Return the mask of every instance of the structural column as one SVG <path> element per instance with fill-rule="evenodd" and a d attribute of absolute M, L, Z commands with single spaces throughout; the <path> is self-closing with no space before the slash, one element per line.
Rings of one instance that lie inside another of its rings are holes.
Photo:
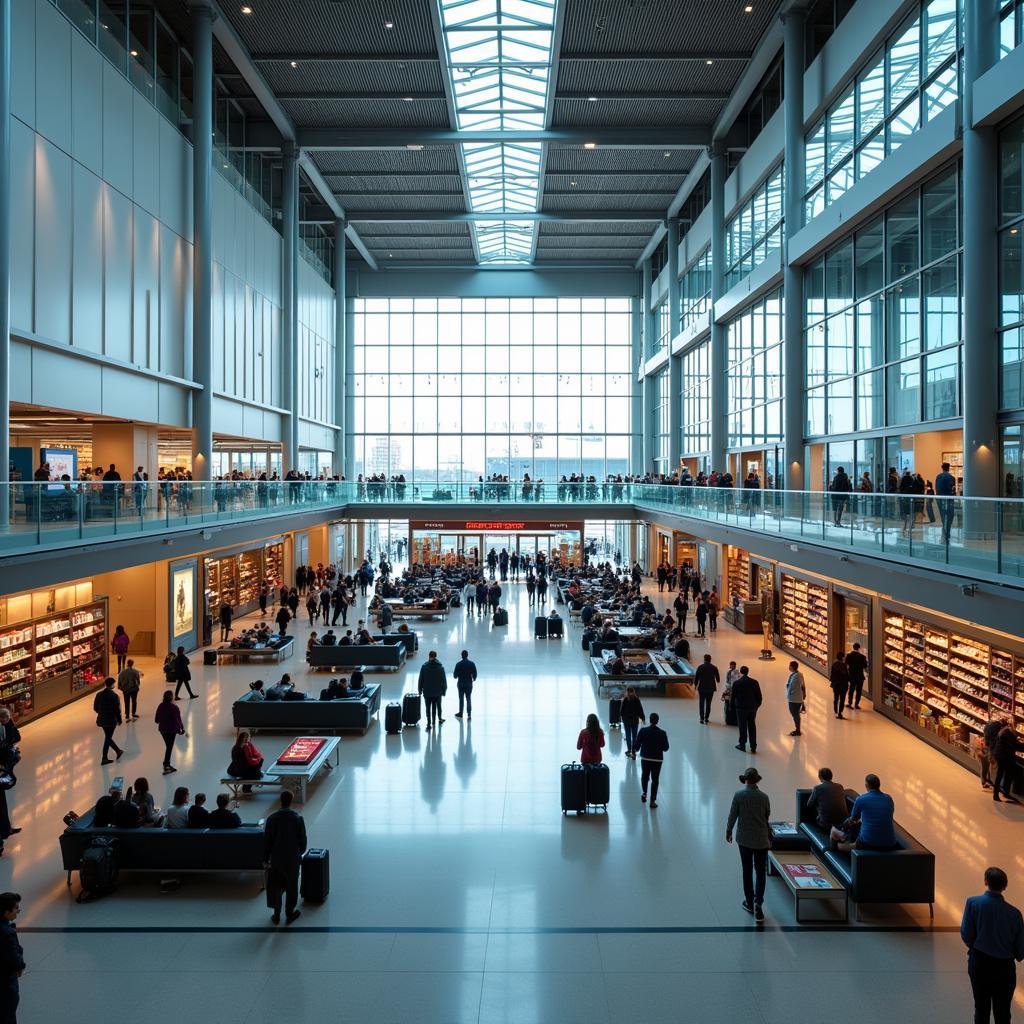
<path fill-rule="evenodd" d="M 672 339 L 678 332 L 680 316 L 679 246 L 679 221 L 671 218 L 667 223 L 667 235 L 668 257 L 667 262 L 669 318 L 669 452 L 668 469 L 669 473 L 679 469 L 681 450 L 681 403 L 682 381 L 682 358 L 671 353 Z"/>
<path fill-rule="evenodd" d="M 338 217 L 335 221 L 334 245 L 335 336 L 334 410 L 334 421 L 337 427 L 336 431 L 334 467 L 337 474 L 345 474 L 346 426 L 347 323 L 346 310 L 346 259 L 344 221 Z"/>
<path fill-rule="evenodd" d="M 298 468 L 299 437 L 297 284 L 298 236 L 298 154 L 294 143 L 287 143 L 283 152 L 282 187 L 282 405 L 286 411 L 287 419 L 283 448 L 283 468 L 285 472 Z"/>
<path fill-rule="evenodd" d="M 343 467 L 346 478 L 352 480 L 355 476 L 355 369 L 355 315 L 354 300 L 346 295 L 345 312 L 345 406 L 344 439 L 345 443 Z"/>
<path fill-rule="evenodd" d="M 11 211 L 11 98 L 12 64 L 11 32 L 12 28 L 12 0 L 0 0 L 0 482 L 9 482 L 10 454 L 10 343 L 11 321 L 10 286 L 11 248 L 10 233 Z M 0 526 L 8 525 L 11 505 L 10 493 L 0 494 Z"/>
<path fill-rule="evenodd" d="M 727 333 L 725 325 L 718 322 L 715 312 L 715 305 L 725 292 L 725 192 L 726 162 L 724 145 L 716 140 L 710 150 L 711 232 L 710 390 L 710 439 L 709 468 L 723 473 L 726 468 L 727 424 Z"/>
<path fill-rule="evenodd" d="M 804 460 L 804 393 L 803 270 L 790 261 L 789 241 L 801 228 L 803 221 L 803 196 L 805 183 L 804 92 L 805 12 L 795 7 L 783 15 L 784 41 L 784 239 L 783 434 L 785 469 L 785 489 L 802 491 L 806 486 Z"/>
<path fill-rule="evenodd" d="M 644 375 L 641 382 L 642 390 L 642 472 L 650 472 L 653 467 L 653 427 L 652 416 L 654 400 L 654 379 Z M 654 316 L 651 309 L 653 285 L 653 263 L 649 256 L 643 263 L 642 310 L 642 367 L 651 351 L 652 341 L 656 327 Z"/>
<path fill-rule="evenodd" d="M 631 351 L 632 355 L 630 371 L 631 389 L 631 439 L 629 463 L 629 473 L 642 472 L 644 463 L 643 420 L 644 413 L 643 384 L 640 375 L 643 359 L 643 337 L 642 298 L 634 296 L 631 302 Z"/>
<path fill-rule="evenodd" d="M 213 445 L 213 220 L 212 174 L 214 117 L 213 46 L 213 22 L 215 17 L 209 0 L 192 0 L 190 6 L 193 25 L 194 92 L 193 113 L 193 303 L 192 376 L 201 389 L 192 393 L 192 466 L 193 480 L 211 480 Z"/>
<path fill-rule="evenodd" d="M 998 408 L 998 245 L 998 147 L 994 128 L 973 126 L 973 89 L 975 81 L 997 61 L 999 40 L 998 6 L 986 0 L 967 0 L 965 11 L 964 86 L 961 100 L 963 121 L 963 301 L 964 307 L 963 398 L 964 494 L 972 497 L 999 497 L 1000 489 L 997 412 Z"/>

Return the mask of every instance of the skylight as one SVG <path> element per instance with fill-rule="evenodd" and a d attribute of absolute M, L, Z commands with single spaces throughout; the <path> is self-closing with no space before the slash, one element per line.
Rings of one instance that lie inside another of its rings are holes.
<path fill-rule="evenodd" d="M 458 130 L 530 130 L 543 128 L 550 79 L 556 0 L 439 0 L 447 63 L 454 97 Z M 530 213 L 538 211 L 542 147 L 540 143 L 476 143 L 463 145 L 471 211 L 485 213 Z M 478 222 L 475 229 L 482 262 L 529 262 L 532 249 L 532 222 L 497 221 Z"/>

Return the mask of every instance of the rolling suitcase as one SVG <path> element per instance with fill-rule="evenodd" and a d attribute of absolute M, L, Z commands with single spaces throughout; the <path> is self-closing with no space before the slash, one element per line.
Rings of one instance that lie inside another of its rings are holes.
<path fill-rule="evenodd" d="M 585 776 L 586 780 L 586 804 L 591 805 L 602 805 L 606 811 L 610 796 L 610 773 L 607 765 L 603 764 L 593 764 L 586 766 Z"/>
<path fill-rule="evenodd" d="M 217 664 L 217 656 L 216 651 L 211 649 L 212 650 L 205 650 L 203 654 L 203 663 L 208 666 Z"/>
<path fill-rule="evenodd" d="M 586 812 L 586 771 L 581 764 L 575 762 L 561 766 L 561 807 L 564 815 L 573 810 L 578 814 Z"/>
<path fill-rule="evenodd" d="M 403 724 L 403 713 L 402 704 L 395 702 L 386 704 L 384 721 L 386 734 L 396 734 L 401 731 Z"/>
<path fill-rule="evenodd" d="M 417 725 L 420 720 L 422 711 L 421 699 L 419 693 L 408 693 L 404 695 L 402 703 L 402 721 L 404 726 Z"/>
<path fill-rule="evenodd" d="M 79 867 L 80 882 L 83 889 L 77 898 L 77 902 L 86 902 L 97 899 L 113 891 L 116 886 L 119 873 L 114 840 L 106 837 L 93 838 L 91 845 L 83 852 Z"/>
<path fill-rule="evenodd" d="M 546 638 L 548 635 L 548 619 L 544 616 L 537 616 L 535 619 L 535 638 Z"/>
<path fill-rule="evenodd" d="M 732 700 L 724 700 L 724 715 L 726 724 L 732 726 L 738 726 L 738 721 Z"/>
<path fill-rule="evenodd" d="M 593 641 L 597 640 L 598 635 L 596 631 L 588 628 L 584 630 L 582 637 L 582 647 L 584 651 L 590 651 L 590 646 Z M 593 654 L 592 650 L 590 653 Z"/>
<path fill-rule="evenodd" d="M 301 868 L 300 895 L 304 901 L 319 902 L 325 902 L 329 892 L 329 850 L 321 848 L 309 848 L 302 857 Z"/>
<path fill-rule="evenodd" d="M 621 713 L 622 697 L 612 697 L 609 701 L 609 728 L 621 727 Z"/>
<path fill-rule="evenodd" d="M 508 611 L 500 607 L 495 610 L 493 617 L 493 625 L 498 626 L 507 626 L 509 621 L 508 616 Z"/>

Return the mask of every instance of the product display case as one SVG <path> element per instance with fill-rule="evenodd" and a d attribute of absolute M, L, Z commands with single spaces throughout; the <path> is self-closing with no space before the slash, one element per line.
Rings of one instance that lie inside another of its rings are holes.
<path fill-rule="evenodd" d="M 265 574 L 270 580 L 273 585 L 279 587 L 285 579 L 284 564 L 284 545 L 279 542 L 267 546 L 264 550 L 265 560 Z"/>
<path fill-rule="evenodd" d="M 744 549 L 728 546 L 727 553 L 728 592 L 732 604 L 732 597 L 738 597 L 742 603 L 751 598 L 750 584 L 750 566 L 749 553 Z"/>
<path fill-rule="evenodd" d="M 829 598 L 827 586 L 817 584 L 799 577 L 781 574 L 781 620 L 779 626 L 782 645 L 798 654 L 802 654 L 824 669 L 828 666 Z"/>

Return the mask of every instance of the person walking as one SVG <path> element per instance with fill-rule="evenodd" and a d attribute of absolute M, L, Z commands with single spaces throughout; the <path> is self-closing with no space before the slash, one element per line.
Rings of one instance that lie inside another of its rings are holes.
<path fill-rule="evenodd" d="M 844 719 L 843 712 L 849 687 L 850 679 L 844 653 L 840 650 L 830 669 L 830 684 L 834 697 L 834 712 L 836 719 Z"/>
<path fill-rule="evenodd" d="M 720 680 L 719 670 L 712 662 L 711 654 L 705 654 L 703 662 L 696 670 L 694 678 L 699 700 L 699 718 L 701 724 L 709 724 L 713 698 Z"/>
<path fill-rule="evenodd" d="M 267 613 L 267 608 L 270 592 L 270 587 L 265 579 L 260 585 L 258 598 L 261 617 L 265 617 Z"/>
<path fill-rule="evenodd" d="M 114 730 L 122 723 L 121 703 L 114 689 L 115 679 L 108 676 L 104 681 L 103 688 L 95 695 L 93 709 L 96 714 L 96 724 L 104 732 L 101 765 L 113 763 L 108 755 L 111 748 L 115 753 L 116 759 L 120 759 L 124 752 L 113 739 Z"/>
<path fill-rule="evenodd" d="M 935 477 L 934 488 L 941 526 L 943 543 L 949 544 L 955 513 L 955 502 L 951 499 L 955 497 L 957 492 L 956 479 L 950 471 L 950 465 L 947 461 L 941 464 L 942 471 Z"/>
<path fill-rule="evenodd" d="M 853 489 L 851 480 L 843 467 L 838 467 L 829 488 L 832 495 L 831 499 L 833 508 L 835 527 L 842 527 L 842 518 L 850 499 L 850 495 Z"/>
<path fill-rule="evenodd" d="M 457 688 L 459 699 L 459 710 L 455 717 L 459 719 L 463 718 L 463 706 L 465 701 L 466 716 L 467 720 L 471 720 L 471 697 L 474 683 L 477 678 L 477 669 L 475 663 L 469 659 L 468 652 L 464 649 L 461 653 L 461 659 L 453 669 L 453 675 L 457 682 Z"/>
<path fill-rule="evenodd" d="M 120 672 L 125 666 L 128 651 L 130 643 L 130 639 L 123 626 L 118 624 L 115 629 L 115 633 L 111 641 L 111 649 L 116 657 L 116 671 Z"/>
<path fill-rule="evenodd" d="M 291 809 L 293 793 L 286 789 L 280 794 L 280 808 L 267 818 L 264 829 L 264 862 L 268 904 L 273 910 L 271 920 L 274 925 L 280 924 L 282 898 L 283 894 L 287 925 L 291 924 L 301 913 L 297 908 L 301 859 L 307 848 L 307 835 L 303 818 Z"/>
<path fill-rule="evenodd" d="M 1010 1024 L 1011 1006 L 1016 985 L 1016 963 L 1024 959 L 1024 920 L 1019 909 L 1008 903 L 1003 895 L 1008 885 L 1007 873 L 998 867 L 988 867 L 984 873 L 985 893 L 966 899 L 960 930 L 961 937 L 968 950 L 968 972 L 975 1005 L 974 1024 L 988 1024 L 994 1018 L 995 1024 Z"/>
<path fill-rule="evenodd" d="M 423 696 L 426 707 L 427 723 L 426 730 L 431 731 L 435 725 L 443 724 L 444 720 L 441 714 L 441 701 L 447 690 L 447 678 L 443 665 L 439 662 L 436 651 L 429 651 L 428 660 L 421 667 L 418 680 L 418 691 Z"/>
<path fill-rule="evenodd" d="M 347 615 L 349 602 L 345 587 L 340 580 L 333 593 L 332 600 L 332 609 L 333 607 L 331 626 L 337 625 L 339 617 L 342 619 L 342 625 L 347 627 Z"/>
<path fill-rule="evenodd" d="M 469 580 L 465 585 L 463 593 L 463 600 L 465 607 L 467 616 L 471 616 L 474 612 L 474 606 L 476 595 L 476 585 L 473 580 Z"/>
<path fill-rule="evenodd" d="M 720 607 L 720 599 L 716 588 L 713 587 L 707 599 L 708 615 L 708 625 L 711 633 L 717 632 L 717 624 Z"/>
<path fill-rule="evenodd" d="M 744 897 L 742 908 L 754 916 L 756 923 L 764 923 L 763 903 L 765 888 L 768 852 L 771 842 L 769 827 L 770 803 L 768 796 L 757 787 L 762 778 L 755 767 L 749 767 L 738 777 L 743 787 L 734 794 L 727 821 L 726 842 L 732 844 L 734 836 L 740 851 Z"/>
<path fill-rule="evenodd" d="M 1016 753 L 1021 747 L 1013 725 L 1007 721 L 997 735 L 993 749 L 993 758 L 996 763 L 996 772 L 993 784 L 993 800 L 999 802 L 1001 788 L 1006 799 L 1014 803 L 1018 802 L 1012 794 L 1011 788 L 1017 773 L 1017 764 Z"/>
<path fill-rule="evenodd" d="M 790 732 L 790 736 L 802 736 L 801 725 L 801 716 L 806 698 L 806 687 L 804 679 L 799 669 L 798 662 L 794 661 L 789 662 L 789 674 L 786 685 L 786 697 L 789 711 L 794 723 L 794 730 Z"/>
<path fill-rule="evenodd" d="M 605 737 L 596 714 L 591 713 L 587 717 L 585 726 L 578 735 L 577 748 L 581 752 L 580 761 L 583 765 L 601 763 L 602 759 L 601 749 L 605 746 Z"/>
<path fill-rule="evenodd" d="M 174 692 L 174 700 L 180 700 L 180 690 L 183 684 L 191 700 L 198 696 L 192 692 L 190 684 L 191 676 L 188 657 L 183 646 L 179 646 L 175 655 L 174 666 L 176 686 Z"/>
<path fill-rule="evenodd" d="M 545 604 L 548 586 L 546 574 L 542 573 L 538 575 L 537 582 L 537 602 L 540 604 Z"/>
<path fill-rule="evenodd" d="M 275 622 L 277 623 L 280 636 L 286 636 L 288 625 L 292 617 L 286 604 L 282 602 L 275 618 Z"/>
<path fill-rule="evenodd" d="M 739 675 L 732 686 L 730 698 L 736 715 L 739 732 L 739 741 L 735 748 L 745 752 L 748 739 L 751 753 L 756 753 L 757 748 L 756 725 L 756 714 L 763 701 L 762 693 L 758 681 L 749 675 L 748 666 L 740 666 Z"/>
<path fill-rule="evenodd" d="M 174 702 L 174 696 L 171 690 L 165 690 L 162 701 L 158 706 L 155 713 L 154 719 L 164 744 L 163 775 L 174 773 L 176 769 L 171 762 L 171 757 L 177 735 L 187 736 L 179 710 Z"/>
<path fill-rule="evenodd" d="M 232 632 L 233 608 L 229 601 L 225 600 L 220 606 L 219 611 L 220 637 L 221 642 L 229 641 L 231 632 Z"/>
<path fill-rule="evenodd" d="M 124 668 L 117 675 L 117 688 L 122 692 L 124 705 L 124 718 L 125 722 L 138 719 L 137 708 L 137 698 L 141 683 L 141 673 L 135 668 L 133 659 L 128 659 Z"/>
<path fill-rule="evenodd" d="M 626 740 L 626 747 L 625 756 L 635 760 L 637 751 L 637 740 L 640 722 L 645 720 L 645 716 L 643 706 L 634 686 L 628 686 L 620 707 L 620 716 Z"/>
<path fill-rule="evenodd" d="M 708 606 L 706 601 L 702 597 L 698 599 L 695 612 L 697 627 L 697 637 L 706 637 L 706 625 L 708 614 Z"/>
<path fill-rule="evenodd" d="M 859 709 L 868 666 L 867 659 L 861 650 L 861 645 L 855 641 L 845 659 L 849 677 L 849 689 L 847 699 L 847 708 Z"/>
<path fill-rule="evenodd" d="M 16 1012 L 20 1001 L 19 980 L 26 968 L 22 947 L 18 939 L 15 922 L 20 912 L 21 894 L 9 892 L 0 893 L 0 1024 L 16 1024 Z"/>
<path fill-rule="evenodd" d="M 653 712 L 650 717 L 650 724 L 641 729 L 637 735 L 635 745 L 641 761 L 641 802 L 647 802 L 648 784 L 650 784 L 650 806 L 652 810 L 656 808 L 660 777 L 665 752 L 669 750 L 669 741 L 666 732 L 659 727 L 660 716 Z"/>
<path fill-rule="evenodd" d="M 528 606 L 532 606 L 535 604 L 536 594 L 536 578 L 531 571 L 527 573 L 526 580 L 526 586 L 528 597 Z"/>

